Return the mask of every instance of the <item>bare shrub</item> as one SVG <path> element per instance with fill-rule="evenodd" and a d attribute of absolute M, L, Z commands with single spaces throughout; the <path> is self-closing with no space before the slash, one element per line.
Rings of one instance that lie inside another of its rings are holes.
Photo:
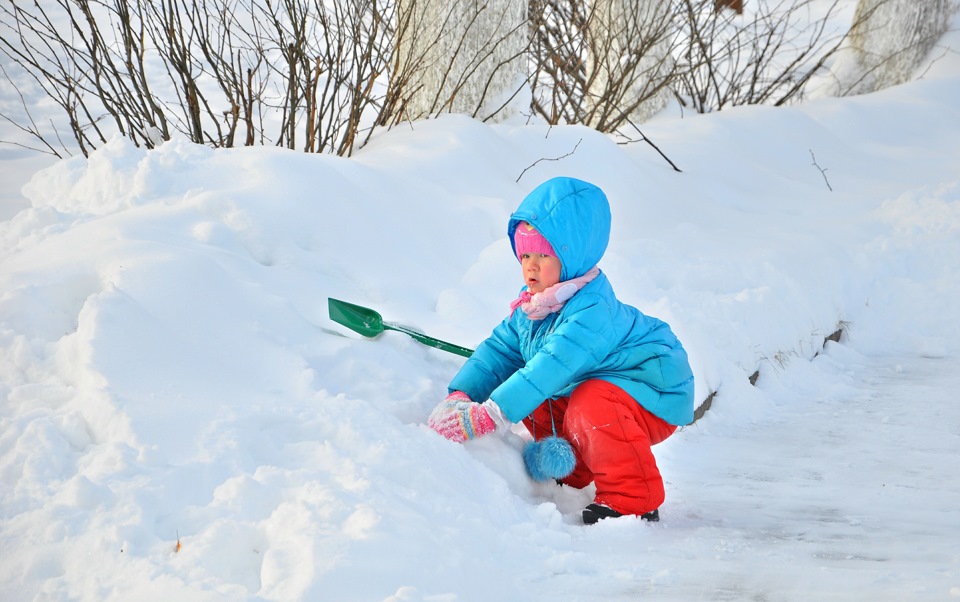
<path fill-rule="evenodd" d="M 800 100 L 806 84 L 841 47 L 847 32 L 828 29 L 839 8 L 838 0 L 826 3 L 815 0 L 758 0 L 746 3 L 742 16 L 731 10 L 716 10 L 714 0 L 681 0 L 682 18 L 679 22 L 683 47 L 679 59 L 679 96 L 684 103 L 699 112 L 709 112 L 731 106 L 750 104 L 780 105 Z"/>
<path fill-rule="evenodd" d="M 588 69 L 584 123 L 604 132 L 615 131 L 628 121 L 644 121 L 667 105 L 669 87 L 676 75 L 672 56 L 676 37 L 671 3 L 658 0 L 596 0 L 588 25 Z"/>
<path fill-rule="evenodd" d="M 116 132 L 147 148 L 178 134 L 192 141 L 218 147 L 269 144 L 307 151 L 348 155 L 367 140 L 374 127 L 455 111 L 486 119 L 497 118 L 523 88 L 527 47 L 526 0 L 503 0 L 483 4 L 427 0 L 166 0 L 159 2 L 111 0 L 56 0 L 43 6 L 9 0 L 1 5 L 0 49 L 20 71 L 17 78 L 33 78 L 62 109 L 78 149 L 86 155 Z M 19 127 L 52 149 L 44 134 L 28 120 Z"/>
<path fill-rule="evenodd" d="M 249 39 L 263 52 L 269 85 L 260 96 L 262 110 L 281 116 L 276 144 L 309 152 L 329 152 L 346 156 L 366 141 L 383 108 L 395 16 L 395 4 L 369 0 L 337 0 L 331 3 L 320 0 L 282 0 L 278 2 L 254 2 Z"/>
<path fill-rule="evenodd" d="M 532 90 L 531 110 L 551 125 L 582 122 L 587 84 L 586 56 L 588 11 L 586 5 L 580 0 L 530 0 L 531 57 L 532 69 L 530 78 Z"/>
<path fill-rule="evenodd" d="M 169 133 L 165 112 L 152 92 L 144 68 L 146 50 L 143 45 L 142 31 L 132 20 L 137 17 L 122 3 L 93 3 L 83 0 L 56 0 L 41 7 L 38 3 L 25 7 L 15 2 L 4 3 L 0 9 L 3 16 L 0 49 L 21 71 L 20 75 L 31 78 L 62 108 L 77 146 L 85 155 L 107 140 L 112 129 L 140 144 L 151 145 L 157 131 L 164 137 Z M 55 148 L 44 138 L 44 145 Z M 34 131 L 34 135 L 43 136 L 42 132 Z"/>
<path fill-rule="evenodd" d="M 454 111 L 488 121 L 509 117 L 528 101 L 532 116 L 553 124 L 585 124 L 600 131 L 622 133 L 662 109 L 671 97 L 701 113 L 744 104 L 783 104 L 801 100 L 808 82 L 827 67 L 849 32 L 836 26 L 839 0 L 601 0 L 365 0 L 134 0 L 50 0 L 44 3 L 0 0 L 0 51 L 8 58 L 2 72 L 12 85 L 39 88 L 63 111 L 60 125 L 37 123 L 25 99 L 20 116 L 0 115 L 40 143 L 35 148 L 56 155 L 76 149 L 87 155 L 117 133 L 149 148 L 175 136 L 216 147 L 271 144 L 297 150 L 348 155 L 365 143 L 374 129 Z M 871 82 L 892 82 L 904 75 L 945 27 L 949 0 L 916 3 L 905 0 L 862 0 L 854 26 L 854 45 L 870 62 L 866 70 Z M 887 32 L 894 22 L 899 33 Z"/>
<path fill-rule="evenodd" d="M 531 0 L 531 27 L 533 31 L 532 60 L 533 111 L 551 123 L 583 123 L 603 132 L 615 131 L 631 119 L 642 121 L 663 107 L 669 95 L 669 89 L 676 74 L 672 57 L 675 41 L 674 15 L 671 3 L 654 0 L 598 0 L 588 5 L 574 0 Z"/>

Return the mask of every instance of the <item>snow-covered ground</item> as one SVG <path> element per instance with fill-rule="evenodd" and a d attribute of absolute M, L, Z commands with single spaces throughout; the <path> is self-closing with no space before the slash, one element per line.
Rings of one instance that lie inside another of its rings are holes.
<path fill-rule="evenodd" d="M 174 141 L 148 153 L 118 139 L 89 158 L 63 160 L 36 174 L 17 197 L 27 156 L 5 157 L 0 253 L 0 578 L 4 600 L 283 600 L 470 602 L 496 600 L 940 600 L 960 598 L 960 339 L 960 40 L 955 32 L 943 40 L 950 47 L 919 81 L 862 97 L 817 100 L 792 108 L 746 107 L 704 116 L 662 115 L 642 128 L 684 172 L 676 173 L 645 143 L 623 145 L 585 128 L 482 124 L 452 116 L 384 132 L 351 160 L 264 148 L 219 151 Z M 656 448 L 668 489 L 659 524 L 624 518 L 584 528 L 577 517 L 592 493 L 530 482 L 521 465 L 522 435 L 509 431 L 461 446 L 445 441 L 423 425 L 462 360 L 393 332 L 366 341 L 327 319 L 327 297 L 349 300 L 446 340 L 473 347 L 499 322 L 522 283 L 505 235 L 507 217 L 527 191 L 554 174 L 595 181 L 611 198 L 615 223 L 610 250 L 602 263 L 621 298 L 671 323 L 691 354 L 699 401 L 716 392 L 706 416 Z M 840 343 L 823 340 L 842 326 Z"/>

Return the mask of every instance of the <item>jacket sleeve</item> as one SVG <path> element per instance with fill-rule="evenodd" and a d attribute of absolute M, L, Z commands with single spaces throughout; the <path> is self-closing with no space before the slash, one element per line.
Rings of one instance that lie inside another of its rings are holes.
<path fill-rule="evenodd" d="M 492 391 L 523 366 L 523 359 L 519 347 L 519 336 L 511 317 L 507 317 L 497 326 L 489 337 L 480 344 L 449 384 L 449 391 L 459 390 L 469 395 L 472 400 L 482 402 L 488 399 Z"/>
<path fill-rule="evenodd" d="M 509 420 L 518 422 L 528 415 L 545 400 L 554 396 L 594 368 L 610 354 L 616 344 L 611 308 L 607 300 L 598 294 L 584 298 L 574 307 L 565 307 L 551 333 L 547 337 L 541 349 L 522 367 L 517 370 L 489 395 L 495 401 Z"/>

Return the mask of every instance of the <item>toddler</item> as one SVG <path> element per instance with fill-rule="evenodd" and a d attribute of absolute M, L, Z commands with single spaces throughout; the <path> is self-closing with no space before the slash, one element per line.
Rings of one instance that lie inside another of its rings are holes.
<path fill-rule="evenodd" d="M 534 438 L 524 451 L 525 466 L 533 479 L 554 479 L 579 489 L 595 482 L 596 499 L 581 512 L 585 524 L 623 515 L 637 515 L 656 522 L 664 496 L 664 483 L 650 448 L 693 420 L 693 376 L 684 349 L 667 324 L 619 301 L 604 273 L 596 267 L 609 242 L 611 218 L 607 197 L 597 186 L 572 178 L 558 177 L 541 184 L 526 197 L 509 220 L 508 234 L 521 267 L 525 285 L 508 315 L 478 347 L 449 384 L 449 395 L 431 414 L 428 425 L 445 437 L 463 442 L 522 421 Z"/>

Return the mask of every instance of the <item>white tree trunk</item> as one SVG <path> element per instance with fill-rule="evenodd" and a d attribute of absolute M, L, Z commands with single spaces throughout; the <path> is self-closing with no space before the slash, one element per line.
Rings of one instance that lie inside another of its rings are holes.
<path fill-rule="evenodd" d="M 411 75 L 411 86 L 404 110 L 404 117 L 412 120 L 447 112 L 466 114 L 482 119 L 503 120 L 518 111 L 523 102 L 508 103 L 510 98 L 519 97 L 518 92 L 526 88 L 526 50 L 529 44 L 526 0 L 400 0 L 400 23 L 410 23 L 398 36 L 397 50 L 400 54 L 398 70 Z"/>
<path fill-rule="evenodd" d="M 950 0 L 859 0 L 850 37 L 851 45 L 856 52 L 866 76 L 857 93 L 880 89 L 908 81 L 912 78 L 915 69 L 946 30 L 951 10 Z"/>
<path fill-rule="evenodd" d="M 590 126 L 605 129 L 604 125 L 619 110 L 626 107 L 632 121 L 641 123 L 665 107 L 669 97 L 668 88 L 657 89 L 672 70 L 670 51 L 673 30 L 670 18 L 670 3 L 657 0 L 597 0 L 589 20 L 589 38 L 587 63 L 588 83 L 586 103 Z"/>

